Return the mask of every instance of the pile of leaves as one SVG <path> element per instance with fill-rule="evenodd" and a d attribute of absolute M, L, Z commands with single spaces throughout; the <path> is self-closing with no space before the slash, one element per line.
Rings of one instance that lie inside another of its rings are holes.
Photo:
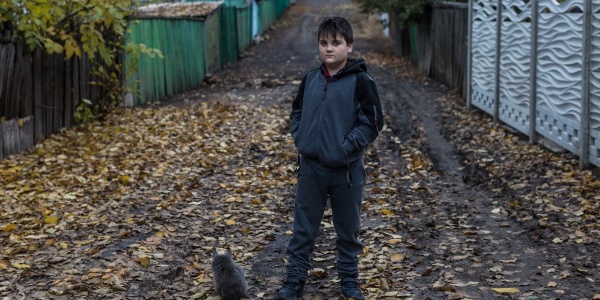
<path fill-rule="evenodd" d="M 295 153 L 287 136 L 287 123 L 282 109 L 264 108 L 240 104 L 232 105 L 214 101 L 197 103 L 191 107 L 173 106 L 118 110 L 103 123 L 90 123 L 87 127 L 54 136 L 38 146 L 34 152 L 0 162 L 0 196 L 3 204 L 0 210 L 0 235 L 3 242 L 0 248 L 0 295 L 26 295 L 38 299 L 47 299 L 49 295 L 73 295 L 84 298 L 112 293 L 135 296 L 147 292 L 148 286 L 161 285 L 183 295 L 195 294 L 194 288 L 211 290 L 208 262 L 213 248 L 227 248 L 235 251 L 238 262 L 246 263 L 272 239 L 273 231 L 280 217 L 289 222 L 288 215 L 275 213 L 280 206 L 286 206 L 294 176 Z"/>

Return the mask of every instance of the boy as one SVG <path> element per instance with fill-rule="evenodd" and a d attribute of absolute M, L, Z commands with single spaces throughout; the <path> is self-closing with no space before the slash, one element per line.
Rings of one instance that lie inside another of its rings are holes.
<path fill-rule="evenodd" d="M 294 213 L 293 236 L 287 248 L 289 258 L 286 268 L 286 281 L 277 294 L 277 300 L 297 299 L 303 295 L 303 288 L 307 278 L 307 272 L 312 266 L 310 259 L 329 195 L 336 235 L 337 259 L 336 266 L 341 285 L 341 292 L 344 297 L 359 300 L 364 298 L 358 283 L 358 256 L 364 248 L 359 240 L 361 204 L 366 176 L 362 157 L 368 144 L 375 140 L 383 125 L 383 117 L 375 82 L 367 75 L 365 60 L 347 58 L 353 49 L 353 31 L 348 21 L 340 17 L 326 17 L 318 28 L 319 55 L 322 62 L 320 67 L 305 74 L 292 106 L 291 119 L 291 134 L 301 157 L 299 169 Z"/>

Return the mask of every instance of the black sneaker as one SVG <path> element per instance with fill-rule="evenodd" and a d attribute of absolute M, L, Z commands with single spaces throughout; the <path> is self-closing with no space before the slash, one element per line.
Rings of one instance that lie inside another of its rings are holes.
<path fill-rule="evenodd" d="M 277 293 L 276 300 L 296 300 L 303 296 L 304 292 L 304 284 L 302 283 L 289 282 L 285 281 L 282 287 L 282 288 L 279 289 Z"/>
<path fill-rule="evenodd" d="M 365 299 L 364 295 L 363 295 L 359 285 L 356 281 L 347 281 L 341 283 L 341 293 L 347 300 L 351 299 L 356 300 L 363 300 Z"/>

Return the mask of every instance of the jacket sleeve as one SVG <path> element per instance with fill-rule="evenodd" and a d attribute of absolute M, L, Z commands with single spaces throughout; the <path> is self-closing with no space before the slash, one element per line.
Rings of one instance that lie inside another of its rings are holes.
<path fill-rule="evenodd" d="M 291 134 L 294 141 L 296 140 L 296 136 L 298 132 L 302 115 L 302 107 L 304 95 L 304 91 L 306 82 L 307 74 L 303 78 L 297 93 L 296 97 L 293 102 L 292 107 L 292 111 L 290 115 L 291 124 L 290 129 Z"/>
<path fill-rule="evenodd" d="M 383 127 L 383 114 L 376 85 L 373 79 L 365 72 L 357 73 L 356 94 L 356 98 L 360 105 L 358 117 L 358 126 L 354 128 L 351 132 L 347 134 L 342 142 L 342 148 L 346 157 L 354 152 L 364 148 L 370 143 L 374 141 Z"/>

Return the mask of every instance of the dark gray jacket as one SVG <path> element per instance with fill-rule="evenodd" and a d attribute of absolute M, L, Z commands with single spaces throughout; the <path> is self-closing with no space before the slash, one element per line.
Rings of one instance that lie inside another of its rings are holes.
<path fill-rule="evenodd" d="M 317 159 L 325 166 L 332 167 L 349 166 L 361 159 L 368 144 L 375 140 L 383 126 L 383 116 L 375 82 L 367 73 L 367 67 L 363 59 L 348 59 L 347 65 L 341 70 L 327 80 L 324 74 L 324 65 L 317 69 L 311 71 L 304 76 L 292 106 L 291 119 L 291 133 L 295 144 L 302 156 Z"/>

